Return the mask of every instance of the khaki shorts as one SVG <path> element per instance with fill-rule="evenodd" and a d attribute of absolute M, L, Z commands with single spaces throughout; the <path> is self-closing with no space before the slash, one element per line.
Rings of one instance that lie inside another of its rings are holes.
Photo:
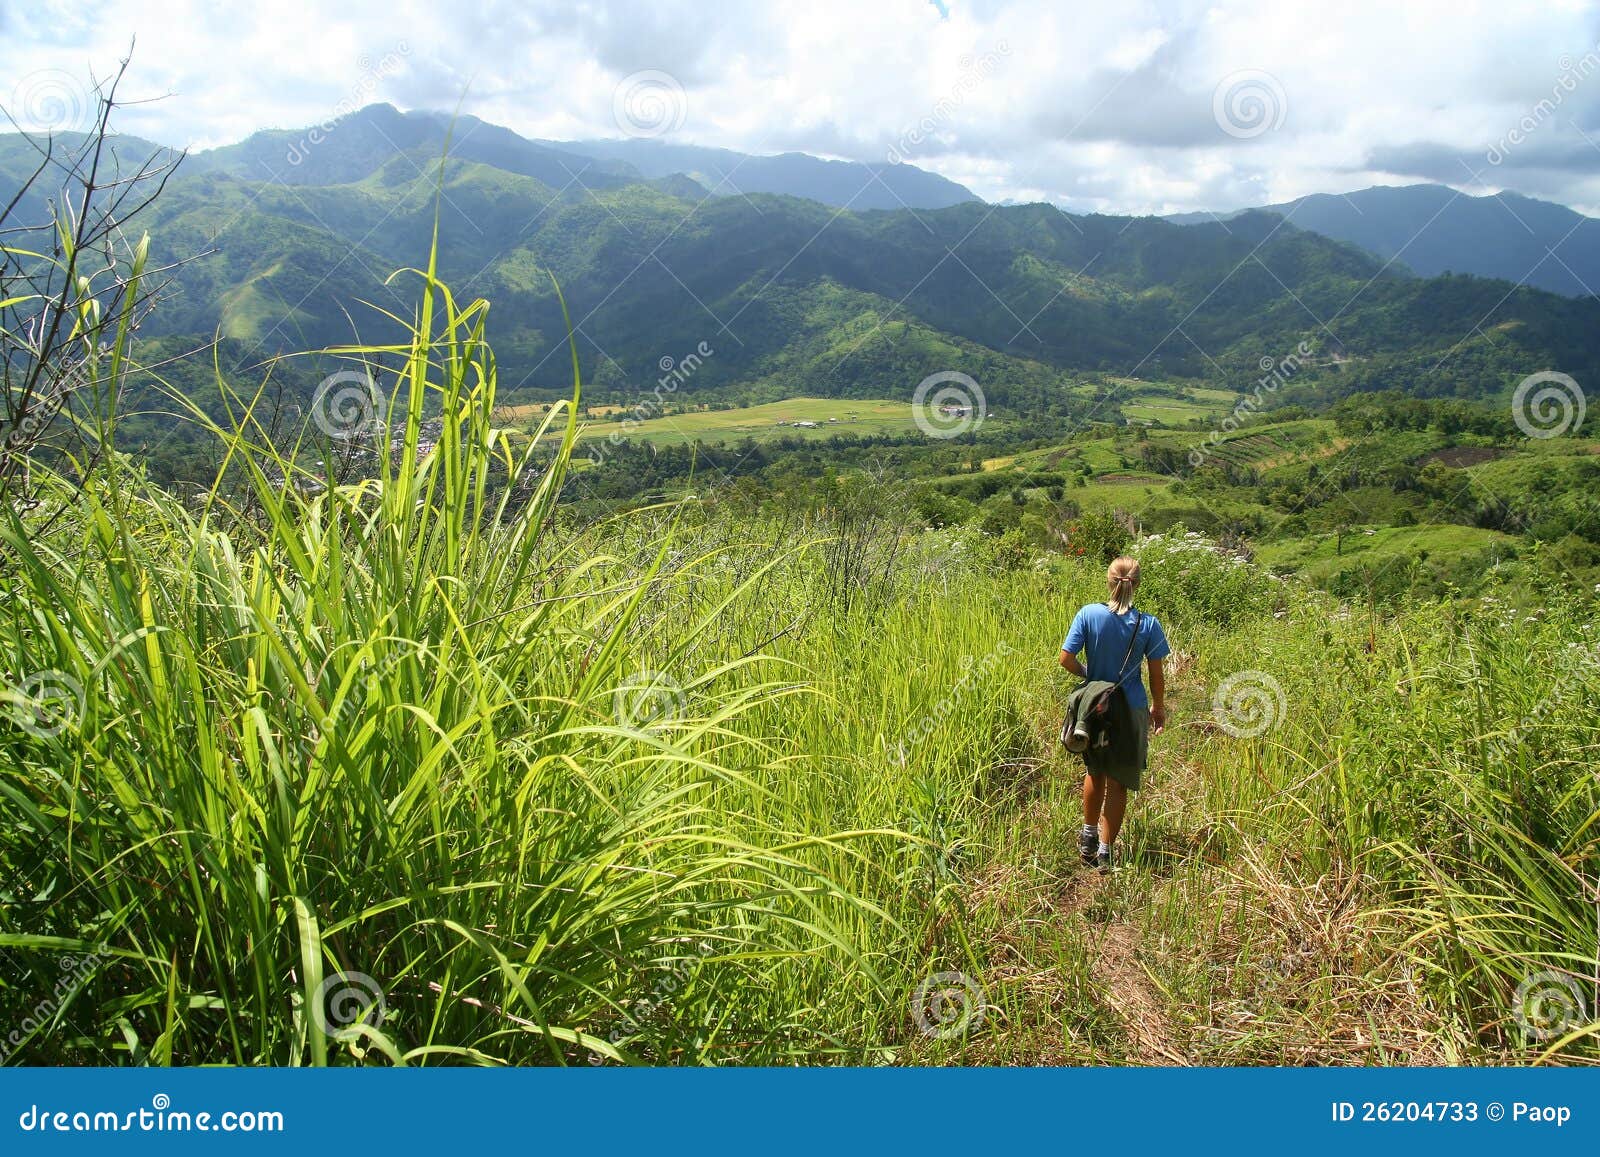
<path fill-rule="evenodd" d="M 1150 714 L 1148 708 L 1136 708 L 1130 706 L 1129 710 L 1136 737 L 1136 760 L 1131 766 L 1106 768 L 1105 772 L 1130 791 L 1140 790 L 1142 773 L 1147 765 L 1150 721 Z"/>

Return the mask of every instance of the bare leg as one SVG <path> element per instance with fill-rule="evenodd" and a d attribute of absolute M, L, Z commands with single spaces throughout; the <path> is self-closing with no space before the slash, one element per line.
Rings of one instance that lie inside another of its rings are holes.
<path fill-rule="evenodd" d="M 1089 773 L 1085 773 L 1082 796 L 1084 813 L 1084 822 L 1086 826 L 1094 826 L 1099 822 L 1102 811 L 1102 803 L 1105 798 L 1105 777 Z"/>
<path fill-rule="evenodd" d="M 1103 810 L 1099 808 L 1100 814 L 1100 837 L 1102 842 L 1109 846 L 1114 844 L 1121 827 L 1127 803 L 1127 789 L 1119 782 L 1108 776 L 1104 778 L 1104 797 Z"/>

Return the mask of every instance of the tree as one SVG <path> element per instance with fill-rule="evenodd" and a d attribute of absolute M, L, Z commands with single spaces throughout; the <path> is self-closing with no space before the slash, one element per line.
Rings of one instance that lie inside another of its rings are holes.
<path fill-rule="evenodd" d="M 98 110 L 93 128 L 75 143 L 23 133 L 23 139 L 38 152 L 36 166 L 0 213 L 0 493 L 0 498 L 28 492 L 30 461 L 46 448 L 71 457 L 79 478 L 111 449 L 116 401 L 129 372 L 128 345 L 173 267 L 147 268 L 148 235 L 131 242 L 128 227 L 157 199 L 180 159 L 156 154 L 124 172 L 110 133 L 116 89 L 129 63 L 125 58 L 114 76 L 97 88 Z M 27 220 L 20 216 L 34 191 L 43 191 L 51 210 L 49 220 Z"/>
<path fill-rule="evenodd" d="M 1070 526 L 1068 534 L 1068 553 L 1107 564 L 1124 553 L 1131 536 L 1124 516 L 1104 511 L 1086 514 Z"/>

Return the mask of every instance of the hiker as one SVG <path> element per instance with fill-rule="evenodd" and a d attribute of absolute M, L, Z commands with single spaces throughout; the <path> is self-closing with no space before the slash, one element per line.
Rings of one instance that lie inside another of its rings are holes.
<path fill-rule="evenodd" d="M 1062 737 L 1070 751 L 1083 751 L 1086 769 L 1083 791 L 1084 823 L 1078 840 L 1083 864 L 1109 872 L 1114 847 L 1125 812 L 1128 791 L 1138 791 L 1147 759 L 1149 733 L 1161 734 L 1166 722 L 1163 661 L 1171 651 L 1159 620 L 1132 606 L 1140 580 L 1139 562 L 1126 556 L 1114 559 L 1107 569 L 1108 601 L 1086 605 L 1078 611 L 1061 647 L 1060 666 L 1087 681 L 1074 691 Z M 1150 695 L 1143 684 L 1141 665 L 1148 659 Z M 1086 652 L 1086 662 L 1079 663 L 1079 652 Z"/>

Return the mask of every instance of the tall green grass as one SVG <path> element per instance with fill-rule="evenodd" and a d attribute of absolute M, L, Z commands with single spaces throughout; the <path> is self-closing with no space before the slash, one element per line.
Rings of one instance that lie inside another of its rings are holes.
<path fill-rule="evenodd" d="M 1209 688 L 1242 671 L 1264 672 L 1283 687 L 1282 713 L 1259 736 L 1212 735 L 1201 748 L 1204 820 L 1223 829 L 1210 846 L 1221 867 L 1190 872 L 1165 915 L 1175 933 L 1232 949 L 1222 977 L 1191 975 L 1190 1001 L 1244 1001 L 1259 1014 L 1264 993 L 1276 1016 L 1243 1059 L 1300 1059 L 1274 1050 L 1302 1019 L 1302 1039 L 1366 1041 L 1354 1056 L 1381 1057 L 1381 1041 L 1406 1040 L 1423 1057 L 1459 1061 L 1600 1060 L 1596 883 L 1600 878 L 1600 777 L 1600 658 L 1592 600 L 1559 581 L 1536 593 L 1531 614 L 1492 601 L 1356 609 L 1298 591 L 1292 608 L 1212 635 L 1201 660 Z"/>
<path fill-rule="evenodd" d="M 737 722 L 770 699 L 795 694 L 794 681 L 762 682 L 744 659 L 701 666 L 683 683 L 684 709 L 658 718 L 628 711 L 648 649 L 669 666 L 711 630 L 716 604 L 654 631 L 640 617 L 675 540 L 669 526 L 638 559 L 580 553 L 583 541 L 551 542 L 548 528 L 575 430 L 570 409 L 553 459 L 534 474 L 534 447 L 516 449 L 490 423 L 496 387 L 482 301 L 460 308 L 428 270 L 409 347 L 342 351 L 353 360 L 400 359 L 385 390 L 397 452 L 377 455 L 376 476 L 312 496 L 274 481 L 304 468 L 264 442 L 249 410 L 224 437 L 256 517 L 224 508 L 222 487 L 198 513 L 135 480 L 127 463 L 112 461 L 78 487 L 50 477 L 40 513 L 6 516 L 3 641 L 17 678 L 40 671 L 83 691 L 68 728 L 10 725 L 3 732 L 4 863 L 10 880 L 3 943 L 29 966 L 7 989 L 7 1021 L 28 1025 L 18 1053 L 31 1059 L 300 1064 L 343 1058 L 438 1060 L 702 1059 L 734 1047 L 759 1060 L 785 1054 L 791 1035 L 725 1021 L 723 995 L 778 982 L 792 988 L 825 971 L 879 996 L 860 932 L 888 919 L 808 863 L 855 838 L 794 822 L 765 781 L 782 778 L 779 753 Z M 61 953 L 96 962 L 44 1017 L 27 1017 Z M 674 990 L 671 1012 L 639 1010 L 664 976 Z M 430 412 L 443 419 L 437 448 L 419 453 L 420 425 Z M 689 582 L 709 556 L 679 562 L 670 579 Z M 33 706 L 12 694 L 18 723 Z"/>
<path fill-rule="evenodd" d="M 932 970 L 977 967 L 963 938 L 959 880 L 982 850 L 972 844 L 988 778 L 1024 741 L 1029 656 L 1060 614 L 1037 576 L 990 583 L 972 538 L 918 539 L 865 487 L 800 520 L 733 516 L 693 504 L 641 510 L 581 528 L 559 517 L 580 385 L 531 443 L 494 427 L 496 376 L 484 302 L 458 303 L 430 270 L 413 272 L 420 300 L 407 345 L 333 350 L 353 378 L 369 373 L 384 407 L 376 454 L 352 456 L 348 440 L 274 447 L 256 417 L 259 398 L 237 397 L 233 426 L 214 429 L 227 459 L 209 496 L 189 504 L 143 482 L 134 463 L 114 457 L 82 479 L 45 475 L 38 509 L 5 514 L 0 641 L 12 658 L 7 722 L 0 723 L 0 863 L 8 878 L 0 945 L 17 965 L 0 984 L 0 1027 L 19 1029 L 7 1052 L 24 1061 L 254 1064 L 884 1061 L 915 1031 L 909 997 Z M 32 673 L 73 689 L 63 727 L 44 726 Z M 319 462 L 360 468 L 342 485 L 307 485 Z"/>

